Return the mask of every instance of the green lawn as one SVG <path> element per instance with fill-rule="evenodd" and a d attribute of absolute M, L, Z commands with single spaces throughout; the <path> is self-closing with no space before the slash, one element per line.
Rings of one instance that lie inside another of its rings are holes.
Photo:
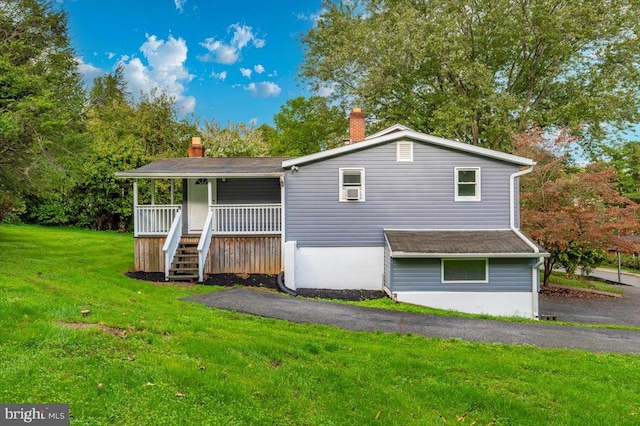
<path fill-rule="evenodd" d="M 564 273 L 556 271 L 553 271 L 550 278 L 550 283 L 552 284 L 596 290 L 619 294 L 623 294 L 624 290 L 620 286 L 612 285 L 600 281 L 594 280 L 578 275 L 574 275 L 573 277 L 569 277 Z"/>
<path fill-rule="evenodd" d="M 133 266 L 133 236 L 69 229 L 1 225 L 0 236 L 0 403 L 69 403 L 73 424 L 164 425 L 228 424 L 355 425 L 367 424 L 428 425 L 452 424 L 501 425 L 636 425 L 640 423 L 640 357 L 565 350 L 544 350 L 528 346 L 490 345 L 395 334 L 351 332 L 318 325 L 303 325 L 227 312 L 179 301 L 182 297 L 216 288 L 159 286 L 127 278 L 121 273 Z M 455 420 L 467 412 L 464 424 Z M 85 318 L 80 312 L 85 309 L 91 310 Z"/>
<path fill-rule="evenodd" d="M 606 269 L 615 272 L 617 272 L 618 268 L 617 265 L 614 265 L 604 264 L 599 266 L 599 268 Z M 621 271 L 626 272 L 628 272 L 634 274 L 640 274 L 640 270 L 632 268 L 625 267 L 621 267 Z"/>

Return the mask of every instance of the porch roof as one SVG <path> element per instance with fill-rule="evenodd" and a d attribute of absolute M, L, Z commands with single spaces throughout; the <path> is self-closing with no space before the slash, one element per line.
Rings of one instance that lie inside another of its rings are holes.
<path fill-rule="evenodd" d="M 511 230 L 464 231 L 402 230 L 385 230 L 384 234 L 388 245 L 391 251 L 391 257 L 416 257 L 420 258 L 433 257 L 513 257 L 529 257 L 536 258 L 549 256 L 546 251 L 525 237 L 523 238 Z"/>
<path fill-rule="evenodd" d="M 212 177 L 278 177 L 284 174 L 284 170 L 281 163 L 289 157 L 220 157 L 216 158 L 176 158 L 162 159 L 133 170 L 116 172 L 116 176 L 120 178 L 189 178 Z"/>

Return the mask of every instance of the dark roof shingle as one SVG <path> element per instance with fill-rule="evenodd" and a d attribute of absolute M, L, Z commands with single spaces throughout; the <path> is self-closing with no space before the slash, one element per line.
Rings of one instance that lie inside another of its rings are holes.
<path fill-rule="evenodd" d="M 251 175 L 270 174 L 283 174 L 282 161 L 289 157 L 219 157 L 215 158 L 177 158 L 161 159 L 136 169 L 117 173 L 116 176 L 127 178 L 162 177 L 202 177 L 247 174 Z"/>
<path fill-rule="evenodd" d="M 497 255 L 520 254 L 533 255 L 536 251 L 512 231 L 417 231 L 385 230 L 384 232 L 392 252 L 397 255 L 408 254 L 476 254 Z M 539 248 L 541 253 L 546 253 L 543 249 Z"/>

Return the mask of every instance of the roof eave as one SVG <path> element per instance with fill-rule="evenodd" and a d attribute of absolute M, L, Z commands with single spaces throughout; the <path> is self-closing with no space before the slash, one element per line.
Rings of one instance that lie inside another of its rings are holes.
<path fill-rule="evenodd" d="M 169 179 L 192 178 L 278 178 L 284 175 L 284 172 L 249 173 L 223 173 L 201 172 L 178 172 L 174 173 L 162 172 L 156 172 L 140 173 L 125 171 L 123 172 L 116 172 L 115 176 L 119 178 L 131 178 L 135 179 L 140 178 L 164 178 Z"/>
<path fill-rule="evenodd" d="M 380 144 L 389 142 L 400 139 L 410 139 L 460 151 L 524 166 L 532 166 L 536 163 L 530 159 L 489 149 L 450 140 L 417 132 L 412 130 L 402 130 L 380 136 L 376 138 L 366 139 L 364 141 L 301 157 L 285 160 L 281 163 L 283 168 L 288 168 L 344 154 L 353 151 L 363 149 Z"/>
<path fill-rule="evenodd" d="M 532 258 L 549 257 L 549 253 L 544 252 L 538 253 L 527 252 L 525 253 L 432 253 L 410 252 L 406 252 L 393 251 L 389 254 L 393 258 Z"/>

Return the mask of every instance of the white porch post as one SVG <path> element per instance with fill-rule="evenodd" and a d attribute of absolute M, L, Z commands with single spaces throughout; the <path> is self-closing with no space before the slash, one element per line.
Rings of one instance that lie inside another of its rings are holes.
<path fill-rule="evenodd" d="M 133 184 L 134 208 L 138 206 L 138 190 L 137 179 L 134 179 Z"/>
<path fill-rule="evenodd" d="M 171 192 L 171 200 L 170 202 L 172 205 L 175 204 L 175 180 L 173 179 L 170 180 Z"/>
<path fill-rule="evenodd" d="M 151 179 L 151 205 L 155 205 L 155 179 Z"/>
<path fill-rule="evenodd" d="M 133 202 L 134 224 L 134 236 L 138 236 L 139 231 L 138 204 L 138 190 L 137 179 L 133 179 Z"/>
<path fill-rule="evenodd" d="M 207 185 L 208 191 L 207 190 L 208 202 L 208 206 L 212 206 L 212 185 L 211 183 L 212 179 L 208 179 L 207 181 Z"/>

